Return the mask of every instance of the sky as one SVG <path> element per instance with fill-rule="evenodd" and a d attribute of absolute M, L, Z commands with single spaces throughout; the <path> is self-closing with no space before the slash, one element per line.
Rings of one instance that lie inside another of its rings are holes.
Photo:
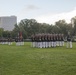
<path fill-rule="evenodd" d="M 0 0 L 0 16 L 10 16 L 14 15 L 17 16 L 17 22 L 19 22 L 23 19 L 36 19 L 37 21 L 38 22 L 43 23 L 54 24 L 56 21 L 65 19 L 67 23 L 70 23 L 71 22 L 71 18 L 75 17 L 76 15 L 76 0 Z"/>

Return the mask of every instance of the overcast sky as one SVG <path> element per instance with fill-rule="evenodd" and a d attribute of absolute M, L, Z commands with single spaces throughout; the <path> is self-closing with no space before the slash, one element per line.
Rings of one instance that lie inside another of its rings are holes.
<path fill-rule="evenodd" d="M 19 23 L 21 19 L 27 19 L 25 18 L 30 19 L 35 19 L 39 22 L 43 23 L 43 22 L 51 24 L 55 24 L 53 23 L 59 20 L 64 19 L 67 21 L 65 22 L 70 22 L 70 19 L 75 16 L 76 16 L 76 0 L 0 0 L 0 16 L 9 16 L 13 15 L 17 16 L 17 19 Z"/>

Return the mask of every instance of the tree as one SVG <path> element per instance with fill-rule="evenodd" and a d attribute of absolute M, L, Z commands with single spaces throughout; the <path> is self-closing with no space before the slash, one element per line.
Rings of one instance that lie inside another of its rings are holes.
<path fill-rule="evenodd" d="M 58 27 L 59 33 L 63 33 L 63 34 L 67 35 L 68 29 L 68 25 L 65 20 L 60 20 L 54 24 Z"/>
<path fill-rule="evenodd" d="M 0 28 L 0 37 L 3 37 L 3 33 L 4 29 L 2 28 Z"/>
<path fill-rule="evenodd" d="M 30 38 L 31 35 L 37 33 L 38 31 L 38 27 L 39 29 L 37 21 L 33 19 L 23 19 L 23 21 L 22 19 L 18 25 L 15 25 L 15 27 L 13 31 L 14 32 L 18 33 L 20 30 L 23 34 L 23 37 L 26 38 Z"/>
<path fill-rule="evenodd" d="M 71 19 L 72 31 L 73 37 L 75 35 L 76 37 L 76 16 Z"/>

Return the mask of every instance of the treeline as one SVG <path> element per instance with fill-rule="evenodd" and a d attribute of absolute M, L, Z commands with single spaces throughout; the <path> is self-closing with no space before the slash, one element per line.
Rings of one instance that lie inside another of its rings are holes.
<path fill-rule="evenodd" d="M 66 37 L 69 31 L 73 37 L 74 36 L 76 35 L 76 17 L 74 17 L 72 18 L 74 27 L 73 28 L 71 23 L 68 24 L 68 22 L 67 24 L 65 20 L 60 20 L 56 22 L 55 21 L 55 25 L 43 23 L 39 23 L 34 19 L 25 19 L 21 20 L 18 24 L 15 24 L 15 29 L 14 27 L 13 31 L 4 31 L 1 27 L 0 30 L 0 37 L 3 37 L 8 38 L 9 36 L 9 35 L 13 38 L 14 38 L 19 34 L 17 33 L 21 31 L 23 35 L 23 36 L 26 40 L 26 38 L 31 38 L 29 37 L 33 34 L 44 33 L 56 33 L 54 34 L 59 33 L 63 33 Z"/>

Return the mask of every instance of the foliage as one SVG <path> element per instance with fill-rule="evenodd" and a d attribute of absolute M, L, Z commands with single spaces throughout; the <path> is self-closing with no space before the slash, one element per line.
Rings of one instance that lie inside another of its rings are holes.
<path fill-rule="evenodd" d="M 0 28 L 0 37 L 4 36 L 2 34 L 4 30 L 2 29 L 4 28 Z"/>
<path fill-rule="evenodd" d="M 5 31 L 2 29 L 0 29 L 0 37 L 3 37 L 1 36 L 6 37 L 9 35 L 7 34 L 11 34 L 11 37 L 14 38 L 15 38 L 21 30 L 22 33 L 24 38 L 27 39 L 25 38 L 30 38 L 32 34 L 45 33 L 58 33 L 56 34 L 63 33 L 66 37 L 69 31 L 71 35 L 72 36 L 76 36 L 76 17 L 71 18 L 74 20 L 72 20 L 74 25 L 74 26 L 73 28 L 72 23 L 68 23 L 70 24 L 66 23 L 66 21 L 64 20 L 60 20 L 56 22 L 55 21 L 55 25 L 52 25 L 44 23 L 39 23 L 34 19 L 25 19 L 21 20 L 18 24 L 15 24 L 15 29 L 14 27 L 13 31 L 9 32 L 11 31 Z"/>

